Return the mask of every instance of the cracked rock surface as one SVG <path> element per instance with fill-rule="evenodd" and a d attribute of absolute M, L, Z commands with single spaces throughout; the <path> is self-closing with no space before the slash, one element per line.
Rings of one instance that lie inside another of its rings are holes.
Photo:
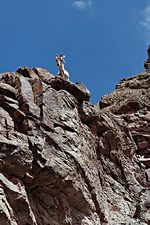
<path fill-rule="evenodd" d="M 97 106 L 89 103 L 90 94 L 86 87 L 81 83 L 74 84 L 54 76 L 44 69 L 21 67 L 14 73 L 0 73 L 0 225 L 139 225 L 150 225 L 150 73 L 144 73 L 121 81 L 114 92 L 102 98 Z"/>

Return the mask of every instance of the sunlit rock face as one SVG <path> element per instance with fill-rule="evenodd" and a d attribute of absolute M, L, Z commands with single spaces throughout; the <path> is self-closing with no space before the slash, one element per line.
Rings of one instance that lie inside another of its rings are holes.
<path fill-rule="evenodd" d="M 24 67 L 19 69 L 14 73 L 6 73 L 0 74 L 0 225 L 122 225 L 143 225 L 150 224 L 150 73 L 144 73 L 131 78 L 122 80 L 117 86 L 115 91 L 109 95 L 103 97 L 97 105 L 89 104 L 90 93 L 82 83 L 73 83 L 54 76 L 44 69 L 36 68 L 31 69 Z"/>

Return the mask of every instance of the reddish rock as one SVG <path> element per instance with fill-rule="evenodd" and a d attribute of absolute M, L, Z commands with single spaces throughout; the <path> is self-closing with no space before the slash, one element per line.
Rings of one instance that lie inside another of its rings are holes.
<path fill-rule="evenodd" d="M 51 79 L 52 79 L 55 77 L 45 69 L 41 68 L 33 68 L 33 70 L 40 78 L 44 83 L 49 84 L 50 84 Z"/>
<path fill-rule="evenodd" d="M 17 91 L 14 89 L 16 88 L 14 88 L 8 84 L 4 83 L 0 83 L 0 94 L 6 96 L 10 97 L 14 99 L 16 98 Z"/>
<path fill-rule="evenodd" d="M 150 200 L 149 196 L 150 180 L 150 159 L 150 121 L 149 117 L 150 101 L 150 79 L 146 73 L 130 78 L 122 80 L 115 91 L 101 99 L 99 106 L 89 103 L 90 93 L 82 83 L 73 84 L 69 81 L 54 77 L 46 70 L 39 68 L 32 69 L 25 67 L 20 69 L 15 73 L 4 73 L 0 75 L 0 199 L 0 225 L 96 225 L 115 225 L 124 224 L 143 225 L 150 224 Z"/>
<path fill-rule="evenodd" d="M 15 72 L 20 73 L 18 74 L 25 76 L 23 77 L 32 78 L 30 77 L 35 76 L 35 74 L 33 70 L 27 67 L 21 67 Z"/>
<path fill-rule="evenodd" d="M 88 89 L 81 83 L 77 83 L 75 84 L 69 81 L 56 77 L 56 78 L 51 80 L 50 84 L 52 88 L 56 89 L 57 91 L 60 90 L 65 90 L 74 96 L 79 102 L 88 101 L 89 101 L 90 97 L 90 93 Z"/>

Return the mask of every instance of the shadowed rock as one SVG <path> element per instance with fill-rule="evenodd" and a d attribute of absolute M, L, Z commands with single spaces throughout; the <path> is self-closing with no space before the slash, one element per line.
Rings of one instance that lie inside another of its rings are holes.
<path fill-rule="evenodd" d="M 39 68 L 32 69 L 24 67 L 18 69 L 16 73 L 4 73 L 0 75 L 0 225 L 107 225 L 119 225 L 123 224 L 130 225 L 145 225 L 150 224 L 150 200 L 149 196 L 150 186 L 150 76 L 145 73 L 121 81 L 114 92 L 102 98 L 98 106 L 89 103 L 90 93 L 82 83 L 75 84 L 60 78 L 55 78 L 46 70 Z"/>
<path fill-rule="evenodd" d="M 65 90 L 72 94 L 79 102 L 85 101 L 89 101 L 90 97 L 90 93 L 86 87 L 81 83 L 77 83 L 75 84 L 69 81 L 59 78 L 54 78 L 56 79 L 51 80 L 50 84 L 52 88 L 56 89 L 57 90 Z"/>

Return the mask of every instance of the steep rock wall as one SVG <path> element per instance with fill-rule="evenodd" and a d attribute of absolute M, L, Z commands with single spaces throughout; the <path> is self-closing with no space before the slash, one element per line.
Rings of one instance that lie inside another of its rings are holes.
<path fill-rule="evenodd" d="M 48 71 L 38 68 L 30 69 L 25 67 L 19 69 L 14 73 L 6 73 L 0 74 L 0 225 L 8 225 L 112 225 L 121 224 L 127 225 L 150 224 L 150 118 L 150 74 L 146 73 L 127 79 L 122 80 L 113 93 L 103 97 L 98 105 L 89 104 L 90 93 L 82 83 L 75 84 L 52 76 Z"/>

